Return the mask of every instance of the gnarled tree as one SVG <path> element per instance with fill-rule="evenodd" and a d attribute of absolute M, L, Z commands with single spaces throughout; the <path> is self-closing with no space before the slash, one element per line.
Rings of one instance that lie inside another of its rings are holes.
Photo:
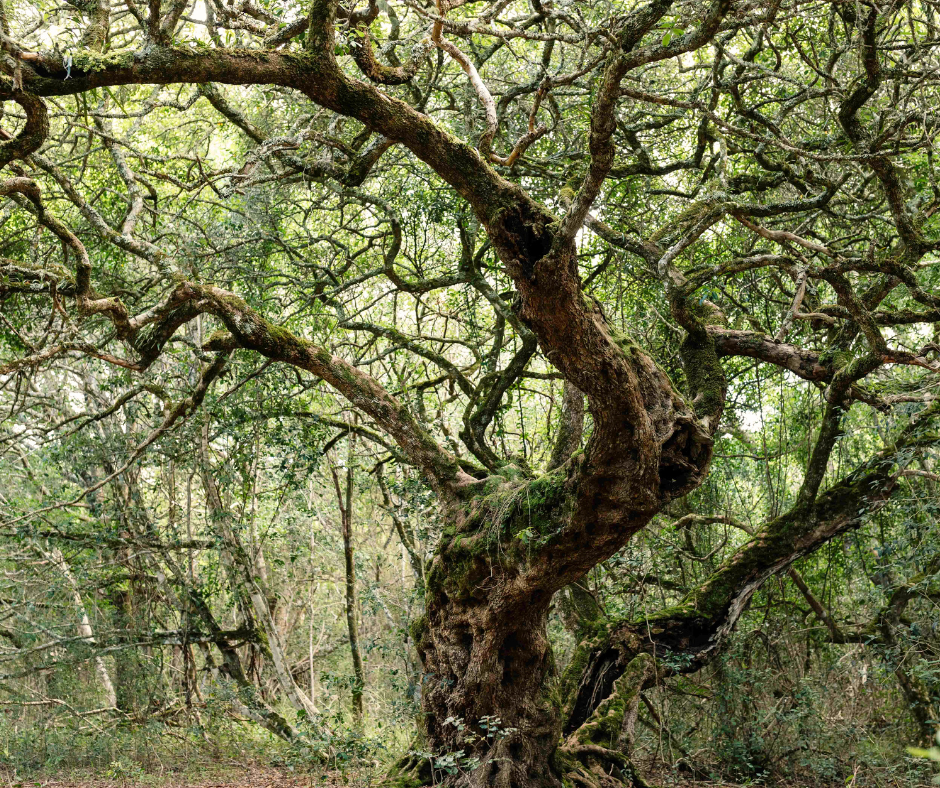
<path fill-rule="evenodd" d="M 108 483 L 197 408 L 233 351 L 248 351 L 312 375 L 342 395 L 362 416 L 364 437 L 385 447 L 389 461 L 415 466 L 438 498 L 446 527 L 425 574 L 425 613 L 413 630 L 424 673 L 422 699 L 428 749 L 441 754 L 467 748 L 453 720 L 500 718 L 505 735 L 475 739 L 470 783 L 497 786 L 603 785 L 637 779 L 628 754 L 641 687 L 668 671 L 668 655 L 689 655 L 688 670 L 713 655 L 762 581 L 849 528 L 890 496 L 904 467 L 934 446 L 930 385 L 938 366 L 931 327 L 940 321 L 940 298 L 934 294 L 938 191 L 931 153 L 936 124 L 937 28 L 933 3 L 643 2 L 340 3 L 172 2 L 77 3 L 50 51 L 46 34 L 62 10 L 3 0 L 3 98 L 19 109 L 0 149 L 11 236 L 0 269 L 0 291 L 11 306 L 3 374 L 12 377 L 82 354 L 148 379 L 168 374 L 184 333 L 190 359 L 207 368 L 191 396 L 167 404 L 165 419 L 118 468 L 87 487 L 82 497 Z M 733 378 L 751 362 L 775 367 L 821 391 L 821 415 L 796 498 L 675 607 L 621 624 L 586 623 L 580 653 L 560 685 L 545 627 L 552 600 L 707 478 L 716 436 L 736 421 Z M 556 445 L 542 448 L 510 435 L 511 397 L 558 379 L 566 383 Z M 831 461 L 851 409 L 906 407 L 863 465 L 840 479 Z M 427 368 L 426 380 L 397 380 L 380 372 L 382 359 L 404 352 Z M 81 143 L 88 158 L 99 144 L 121 186 L 102 185 L 74 152 Z M 645 325 L 626 316 L 617 290 L 625 273 L 648 306 Z M 194 130 L 148 131 L 147 121 L 164 113 L 199 113 Z M 245 559 L 251 601 L 262 618 L 271 611 Z M 217 330 L 196 346 L 186 325 L 210 320 Z M 248 87 L 269 109 L 243 109 L 235 86 Z M 462 318 L 459 299 L 472 299 L 486 318 Z M 421 782 L 421 768 L 402 764 L 396 779 Z M 277 665 L 287 692 L 298 692 L 286 665 Z M 230 244 L 219 228 L 229 223 L 245 236 Z M 14 515 L 10 526 L 63 504 Z"/>

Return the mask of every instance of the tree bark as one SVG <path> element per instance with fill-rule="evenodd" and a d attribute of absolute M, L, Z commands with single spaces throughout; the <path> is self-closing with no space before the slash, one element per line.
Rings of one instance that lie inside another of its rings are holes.
<path fill-rule="evenodd" d="M 554 661 L 547 633 L 548 598 L 535 599 L 529 606 L 501 608 L 485 598 L 454 598 L 442 593 L 430 599 L 426 616 L 416 627 L 415 638 L 425 674 L 422 701 L 429 749 L 436 753 L 466 753 L 463 770 L 471 773 L 471 786 L 558 786 L 561 782 L 551 768 L 551 757 L 561 732 L 561 719 L 552 688 L 555 677 Z M 473 583 L 486 583 L 486 579 L 474 574 Z M 477 757 L 482 764 L 476 769 L 472 759 Z M 468 733 L 480 737 L 473 741 L 468 740 Z"/>

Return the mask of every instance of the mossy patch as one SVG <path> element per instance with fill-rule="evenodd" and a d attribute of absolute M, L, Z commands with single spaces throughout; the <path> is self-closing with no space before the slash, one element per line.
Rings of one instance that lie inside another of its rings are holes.
<path fill-rule="evenodd" d="M 115 51 L 103 53 L 85 49 L 71 54 L 73 70 L 84 73 L 95 73 L 111 69 L 130 68 L 134 63 L 134 52 L 129 50 Z"/>
<path fill-rule="evenodd" d="M 643 689 L 644 682 L 655 668 L 655 660 L 651 655 L 644 653 L 634 658 L 614 684 L 613 692 L 597 708 L 588 720 L 575 732 L 574 736 L 580 745 L 596 745 L 612 750 L 619 750 L 626 712 L 635 706 L 639 694 Z"/>
<path fill-rule="evenodd" d="M 433 781 L 433 775 L 430 761 L 426 758 L 415 753 L 409 753 L 394 764 L 382 782 L 383 788 L 420 788 L 431 785 Z"/>
<path fill-rule="evenodd" d="M 484 482 L 482 493 L 468 502 L 462 518 L 447 525 L 443 530 L 438 552 L 426 579 L 426 589 L 431 596 L 441 593 L 455 599 L 469 599 L 481 596 L 494 564 L 525 563 L 538 551 L 545 548 L 566 522 L 570 512 L 571 496 L 564 468 L 532 479 L 525 468 L 510 463 Z"/>

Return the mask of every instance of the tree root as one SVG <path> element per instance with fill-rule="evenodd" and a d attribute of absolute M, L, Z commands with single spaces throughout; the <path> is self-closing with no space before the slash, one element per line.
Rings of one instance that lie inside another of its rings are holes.
<path fill-rule="evenodd" d="M 652 788 L 639 773 L 629 757 L 623 753 L 597 745 L 574 745 L 560 748 L 556 754 L 556 762 L 563 774 L 563 781 L 587 788 L 623 788 L 628 785 L 637 788 Z"/>
<path fill-rule="evenodd" d="M 427 758 L 410 751 L 393 765 L 381 783 L 384 788 L 421 788 L 433 784 L 433 775 L 431 763 Z"/>
<path fill-rule="evenodd" d="M 614 685 L 613 691 L 555 754 L 555 766 L 567 783 L 584 788 L 622 788 L 627 785 L 636 788 L 650 788 L 647 782 L 641 777 L 628 754 L 632 748 L 642 688 L 657 673 L 656 660 L 650 654 L 640 654 L 629 663 Z"/>

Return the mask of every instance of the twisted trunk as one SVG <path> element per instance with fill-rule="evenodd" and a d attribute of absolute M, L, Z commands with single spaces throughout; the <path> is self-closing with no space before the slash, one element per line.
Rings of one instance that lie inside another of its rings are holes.
<path fill-rule="evenodd" d="M 647 421 L 641 439 L 629 435 L 625 423 L 595 406 L 595 431 L 586 451 L 541 477 L 533 478 L 523 469 L 508 465 L 479 484 L 473 496 L 449 503 L 450 522 L 426 578 L 426 612 L 413 631 L 424 670 L 422 702 L 428 750 L 453 771 L 445 779 L 475 786 L 558 788 L 567 767 L 556 757 L 563 728 L 558 678 L 547 632 L 548 609 L 556 592 L 581 579 L 588 570 L 617 551 L 671 499 L 701 481 L 710 454 L 708 444 L 690 427 L 694 422 L 662 374 L 637 348 L 625 373 L 643 381 L 633 406 L 642 407 Z M 406 774 L 414 786 L 436 775 L 411 771 Z"/>
<path fill-rule="evenodd" d="M 556 786 L 560 784 L 549 763 L 562 728 L 558 705 L 550 694 L 556 670 L 547 634 L 547 600 L 539 597 L 524 609 L 501 610 L 485 600 L 438 598 L 430 605 L 425 619 L 420 625 L 417 643 L 425 674 L 423 705 L 429 748 L 437 754 L 466 753 L 457 763 L 457 769 L 471 774 L 472 785 L 525 786 Z"/>
<path fill-rule="evenodd" d="M 577 410 L 582 391 L 593 418 L 594 431 L 584 451 L 565 459 L 578 446 L 574 434 L 565 437 L 549 472 L 535 479 L 528 469 L 510 464 L 444 498 L 450 522 L 426 578 L 426 613 L 413 632 L 425 673 L 422 698 L 428 749 L 444 764 L 454 753 L 464 753 L 451 765 L 453 783 L 466 777 L 471 785 L 516 788 L 561 785 L 561 773 L 554 757 L 562 731 L 561 701 L 546 626 L 552 596 L 622 548 L 669 501 L 697 487 L 707 475 L 713 440 L 693 409 L 655 362 L 626 335 L 609 326 L 598 304 L 581 292 L 574 242 L 556 234 L 545 211 L 517 193 L 510 206 L 481 218 L 519 291 L 518 316 L 533 330 L 547 356 L 569 382 L 569 414 Z M 724 382 L 716 377 L 712 400 L 724 401 Z M 428 779 L 412 770 L 406 779 Z"/>

